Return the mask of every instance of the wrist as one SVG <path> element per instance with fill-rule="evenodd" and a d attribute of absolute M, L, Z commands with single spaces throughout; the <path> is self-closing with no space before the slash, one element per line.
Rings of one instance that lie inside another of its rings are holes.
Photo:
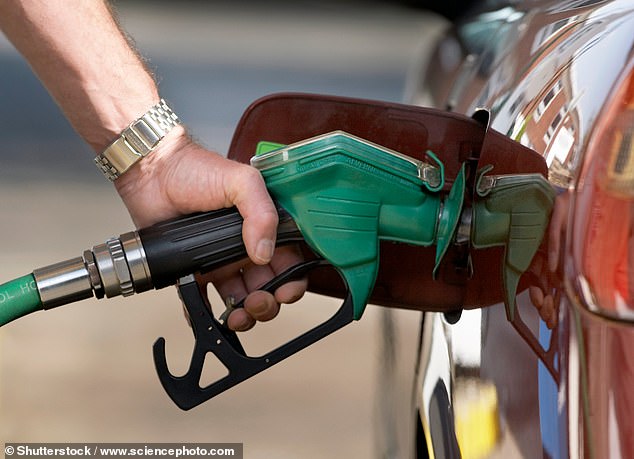
<path fill-rule="evenodd" d="M 176 211 L 169 197 L 169 179 L 174 169 L 179 163 L 182 156 L 193 143 L 182 126 L 176 126 L 163 140 L 154 152 L 136 164 L 123 175 L 113 183 L 119 195 L 137 227 L 142 227 L 177 216 L 181 213 Z"/>
<path fill-rule="evenodd" d="M 164 137 L 150 154 L 132 166 L 128 171 L 113 182 L 115 188 L 121 196 L 131 193 L 134 189 L 141 188 L 150 181 L 154 181 L 166 168 L 166 164 L 178 160 L 178 153 L 180 151 L 193 143 L 184 126 L 178 124 Z"/>
<path fill-rule="evenodd" d="M 158 103 L 149 108 L 143 115 L 131 122 L 106 149 L 95 157 L 95 163 L 109 180 L 114 181 L 118 179 L 132 167 L 154 151 L 160 143 L 176 126 L 180 125 L 180 121 L 176 115 L 162 98 Z"/>

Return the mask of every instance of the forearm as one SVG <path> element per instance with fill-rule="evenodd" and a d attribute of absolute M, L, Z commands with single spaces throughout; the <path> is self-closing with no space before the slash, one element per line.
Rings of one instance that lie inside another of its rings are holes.
<path fill-rule="evenodd" d="M 155 82 L 136 53 L 130 46 L 113 18 L 107 5 L 101 0 L 0 0 L 0 26 L 9 39 L 25 57 L 79 134 L 97 151 L 103 150 L 129 123 L 142 114 L 159 100 L 158 92 Z"/>

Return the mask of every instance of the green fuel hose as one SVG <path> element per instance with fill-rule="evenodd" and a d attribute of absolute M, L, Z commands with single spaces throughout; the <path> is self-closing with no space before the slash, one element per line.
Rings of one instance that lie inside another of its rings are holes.
<path fill-rule="evenodd" d="M 29 274 L 0 285 L 0 326 L 7 324 L 13 320 L 43 308 L 33 274 Z"/>

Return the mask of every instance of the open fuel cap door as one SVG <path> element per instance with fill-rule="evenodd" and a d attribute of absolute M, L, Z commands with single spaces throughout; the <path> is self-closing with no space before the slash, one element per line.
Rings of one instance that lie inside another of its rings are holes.
<path fill-rule="evenodd" d="M 229 158 L 248 163 L 263 141 L 281 145 L 288 145 L 333 131 L 340 130 L 421 161 L 430 161 L 427 152 L 431 151 L 444 166 L 444 190 L 448 195 L 456 180 L 464 181 L 463 163 L 474 163 L 472 174 L 491 165 L 493 175 L 547 176 L 547 167 L 543 156 L 486 127 L 483 123 L 462 115 L 438 110 L 388 102 L 309 94 L 279 93 L 257 100 L 246 110 L 237 127 L 228 154 Z M 458 266 L 437 266 L 436 247 L 418 247 L 381 241 L 379 270 L 370 302 L 382 305 L 393 305 L 423 310 L 448 311 L 463 308 L 474 308 L 509 301 L 509 295 L 501 280 L 505 271 L 505 243 L 480 244 L 478 249 L 470 252 L 470 269 Z M 318 293 L 342 297 L 346 292 L 337 289 L 336 273 L 325 270 L 310 275 L 309 289 Z M 466 204 L 481 200 L 474 187 Z M 474 177 L 466 177 L 467 183 L 476 183 Z M 547 215 L 551 209 L 544 208 Z"/>

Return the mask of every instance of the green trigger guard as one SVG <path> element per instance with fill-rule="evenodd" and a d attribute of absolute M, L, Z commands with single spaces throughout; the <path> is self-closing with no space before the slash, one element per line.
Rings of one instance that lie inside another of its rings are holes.
<path fill-rule="evenodd" d="M 487 176 L 494 166 L 485 166 L 478 173 L 476 189 L 477 197 L 474 204 L 472 235 L 472 246 L 477 249 L 499 246 L 504 246 L 504 260 L 501 273 L 504 287 L 504 299 L 508 320 L 514 322 L 516 311 L 515 298 L 521 276 L 526 272 L 544 238 L 549 222 L 555 198 L 555 191 L 546 178 L 539 174 L 514 174 L 495 176 Z"/>

